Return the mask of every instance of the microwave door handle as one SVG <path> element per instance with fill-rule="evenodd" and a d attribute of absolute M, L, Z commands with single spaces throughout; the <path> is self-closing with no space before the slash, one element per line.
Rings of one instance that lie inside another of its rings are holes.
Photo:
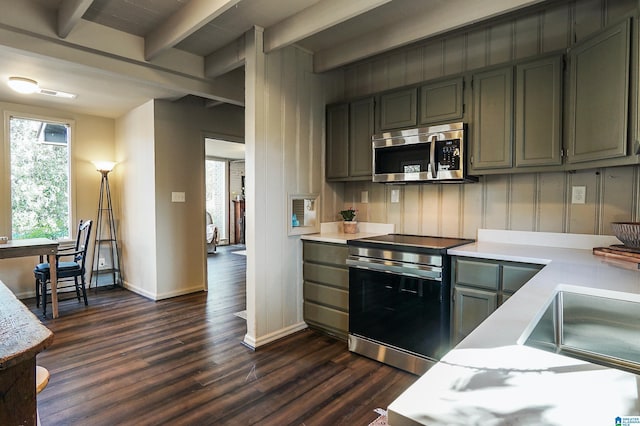
<path fill-rule="evenodd" d="M 436 146 L 437 136 L 433 135 L 431 139 L 430 148 L 430 163 L 431 175 L 433 179 L 437 179 L 437 172 L 436 165 L 437 163 L 435 158 L 436 150 Z"/>

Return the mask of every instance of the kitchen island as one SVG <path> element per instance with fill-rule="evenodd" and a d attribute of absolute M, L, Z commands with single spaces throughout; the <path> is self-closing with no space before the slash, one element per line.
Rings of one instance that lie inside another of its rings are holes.
<path fill-rule="evenodd" d="M 35 375 L 36 355 L 50 345 L 53 339 L 53 333 L 36 318 L 23 303 L 19 301 L 7 287 L 0 280 L 0 347 L 0 425 L 36 425 L 36 379 Z"/>
<path fill-rule="evenodd" d="M 388 407 L 389 425 L 396 426 L 420 424 L 435 425 L 614 425 L 617 417 L 640 416 L 640 376 L 631 373 L 522 345 L 558 291 L 566 291 L 640 302 L 640 271 L 627 269 L 592 254 L 592 247 L 620 244 L 616 237 L 510 231 L 478 230 L 478 242 L 448 250 L 449 255 L 542 264 L 547 265 Z"/>

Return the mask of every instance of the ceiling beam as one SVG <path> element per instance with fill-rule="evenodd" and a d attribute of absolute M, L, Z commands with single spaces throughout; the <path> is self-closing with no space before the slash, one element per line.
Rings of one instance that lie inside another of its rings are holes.
<path fill-rule="evenodd" d="M 148 34 L 145 38 L 145 60 L 149 60 L 156 56 L 163 51 L 174 46 L 232 7 L 239 3 L 242 0 L 191 0 Z"/>
<path fill-rule="evenodd" d="M 264 52 L 267 53 L 294 43 L 305 38 L 348 20 L 354 17 L 387 3 L 392 0 L 351 0 L 347 1 L 341 0 L 324 0 L 313 5 L 271 27 L 264 30 Z"/>
<path fill-rule="evenodd" d="M 57 33 L 60 38 L 66 38 L 82 17 L 93 2 L 93 0 L 63 0 L 60 5 L 57 16 L 58 24 L 58 29 Z"/>
<path fill-rule="evenodd" d="M 314 53 L 314 72 L 323 72 L 367 58 L 378 54 L 457 29 L 542 2 L 544 0 L 475 0 L 470 8 L 468 0 L 450 0 L 446 1 L 433 2 L 433 7 L 422 13 L 414 15 L 389 27 L 382 28 L 373 32 L 344 42 L 338 45 Z"/>
<path fill-rule="evenodd" d="M 245 54 L 245 37 L 244 35 L 222 48 L 205 57 L 205 77 L 210 78 L 214 78 L 240 67 L 244 65 L 246 57 Z"/>

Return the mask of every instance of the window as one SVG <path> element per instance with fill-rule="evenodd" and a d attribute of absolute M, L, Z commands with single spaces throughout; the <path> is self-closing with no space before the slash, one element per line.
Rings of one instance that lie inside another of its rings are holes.
<path fill-rule="evenodd" d="M 10 179 L 11 197 L 11 225 L 12 239 L 40 238 L 67 239 L 71 237 L 70 160 L 70 124 L 46 121 L 24 117 L 10 116 L 9 122 Z"/>

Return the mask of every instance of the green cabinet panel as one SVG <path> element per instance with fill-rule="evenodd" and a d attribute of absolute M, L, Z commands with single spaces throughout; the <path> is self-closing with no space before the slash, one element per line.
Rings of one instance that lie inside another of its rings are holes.
<path fill-rule="evenodd" d="M 310 282 L 304 282 L 304 299 L 308 301 L 330 306 L 330 307 L 337 308 L 344 311 L 348 311 L 348 289 L 346 290 L 325 286 Z"/>
<path fill-rule="evenodd" d="M 472 260 L 455 258 L 454 273 L 455 285 L 461 285 L 498 290 L 500 281 L 500 265 L 494 263 L 486 262 L 479 260 Z"/>
<path fill-rule="evenodd" d="M 513 141 L 513 66 L 508 66 L 477 73 L 472 76 L 473 105 L 472 142 L 472 151 L 471 166 L 472 170 L 503 168 L 510 168 L 513 163 L 512 145 Z"/>
<path fill-rule="evenodd" d="M 349 177 L 358 177 L 362 176 L 371 178 L 372 174 L 372 136 L 374 133 L 374 101 L 372 97 L 350 103 L 349 140 Z"/>
<path fill-rule="evenodd" d="M 519 289 L 544 267 L 542 265 L 487 259 L 453 256 L 452 261 L 452 282 L 453 294 L 451 311 L 453 324 L 452 335 L 453 342 L 457 343 L 467 335 L 515 292 Z"/>
<path fill-rule="evenodd" d="M 380 130 L 388 130 L 417 126 L 417 88 L 410 88 L 397 91 L 385 93 L 380 96 Z"/>
<path fill-rule="evenodd" d="M 338 244 L 304 240 L 303 245 L 303 276 L 304 320 L 310 326 L 346 341 L 348 332 L 348 307 L 349 271 L 346 262 L 348 251 L 346 244 Z"/>
<path fill-rule="evenodd" d="M 303 274 L 305 281 L 311 281 L 344 288 L 348 288 L 348 269 L 339 268 L 339 267 L 311 263 L 305 262 L 303 266 Z"/>
<path fill-rule="evenodd" d="M 543 268 L 541 265 L 529 264 L 502 264 L 502 285 L 503 291 L 512 293 L 517 291 L 519 289 Z"/>
<path fill-rule="evenodd" d="M 318 328 L 333 336 L 346 340 L 348 333 L 348 313 L 328 307 L 305 301 L 303 307 L 305 321 L 316 328 Z"/>
<path fill-rule="evenodd" d="M 326 145 L 326 179 L 347 178 L 349 174 L 349 106 L 347 102 L 343 104 L 331 105 L 326 107 L 326 124 L 327 128 Z"/>
<path fill-rule="evenodd" d="M 561 54 L 518 64 L 516 68 L 515 158 L 517 167 L 530 166 L 559 165 L 562 163 L 562 82 L 563 62 Z"/>
<path fill-rule="evenodd" d="M 303 260 L 311 262 L 346 266 L 346 259 L 348 255 L 348 249 L 346 245 L 342 244 L 321 243 L 321 242 L 304 241 Z"/>
<path fill-rule="evenodd" d="M 454 288 L 454 301 L 456 308 L 454 311 L 453 326 L 453 340 L 456 344 L 470 333 L 497 308 L 497 293 L 489 291 L 460 287 Z"/>
<path fill-rule="evenodd" d="M 372 174 L 372 149 L 371 138 L 374 132 L 374 97 L 369 97 L 348 103 L 329 105 L 326 109 L 326 179 L 332 181 L 371 180 Z"/>
<path fill-rule="evenodd" d="M 568 163 L 574 163 L 622 157 L 627 153 L 627 143 L 630 43 L 630 19 L 617 25 L 612 26 L 575 46 L 568 52 L 569 70 L 569 100 L 567 125 L 568 143 Z"/>
<path fill-rule="evenodd" d="M 420 87 L 420 104 L 419 125 L 425 125 L 439 122 L 456 120 L 463 118 L 463 77 L 427 84 Z"/>

